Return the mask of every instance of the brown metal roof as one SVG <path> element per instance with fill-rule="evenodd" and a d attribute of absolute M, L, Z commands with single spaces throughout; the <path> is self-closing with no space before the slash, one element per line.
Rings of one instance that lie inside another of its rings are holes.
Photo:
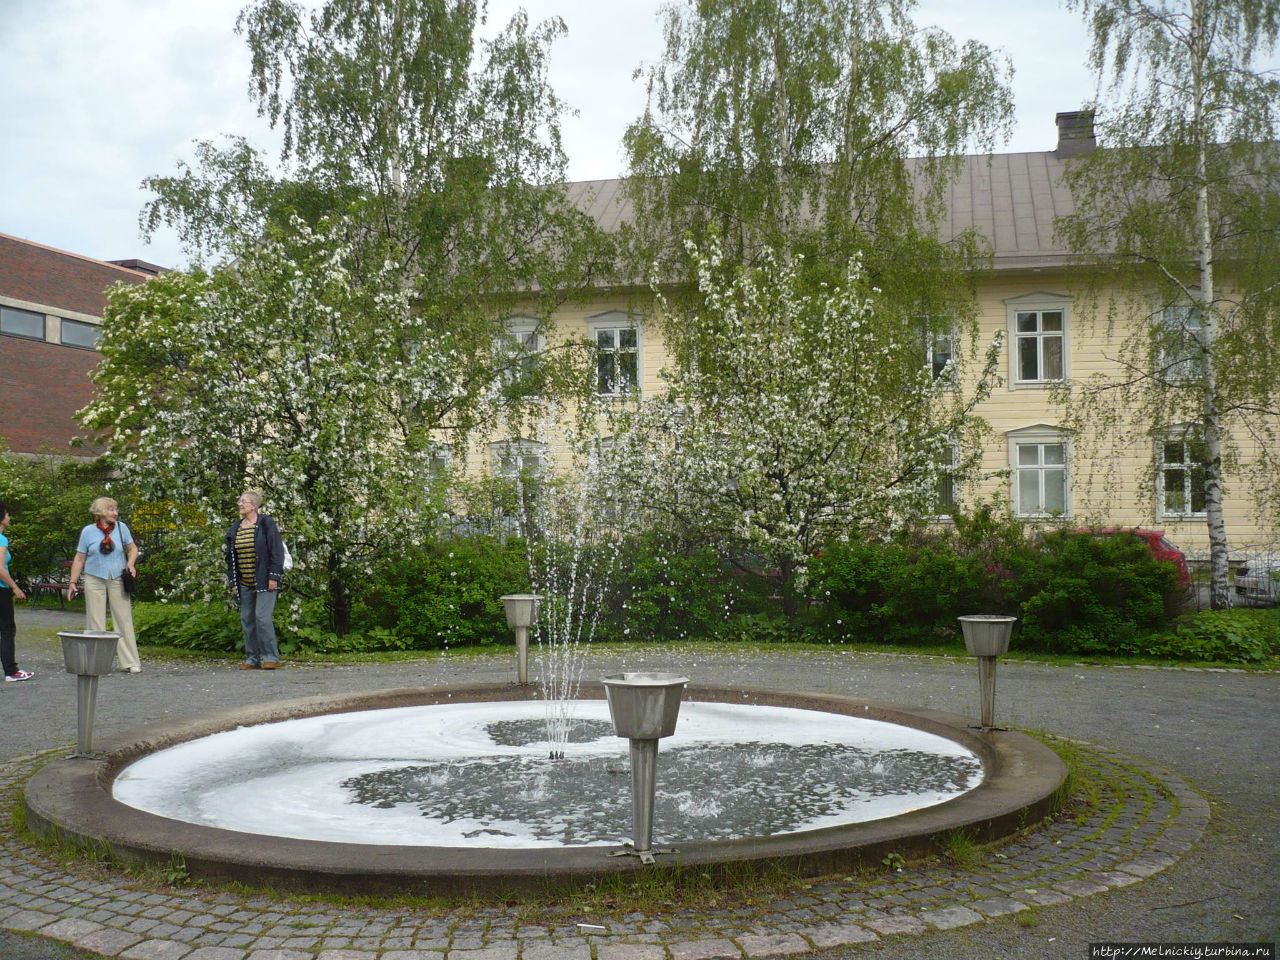
<path fill-rule="evenodd" d="M 1022 269 L 1060 265 L 1068 259 L 1068 250 L 1054 239 L 1054 218 L 1074 212 L 1073 200 L 1061 180 L 1066 161 L 1054 152 L 973 155 L 963 158 L 961 170 L 946 190 L 943 221 L 939 224 L 939 235 L 948 239 L 973 226 L 991 242 L 995 270 Z M 633 206 L 623 192 L 623 179 L 574 182 L 566 185 L 568 198 L 606 230 L 615 230 L 634 216 Z"/>

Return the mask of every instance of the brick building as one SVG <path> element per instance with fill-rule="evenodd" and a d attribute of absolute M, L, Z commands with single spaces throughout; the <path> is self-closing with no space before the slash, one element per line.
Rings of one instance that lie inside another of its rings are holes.
<path fill-rule="evenodd" d="M 73 415 L 90 401 L 93 388 L 88 376 L 100 358 L 94 349 L 106 301 L 106 290 L 117 282 L 142 283 L 161 269 L 138 260 L 104 262 L 0 233 L 0 434 L 13 452 L 85 455 L 93 452 L 70 444 L 82 432 Z"/>

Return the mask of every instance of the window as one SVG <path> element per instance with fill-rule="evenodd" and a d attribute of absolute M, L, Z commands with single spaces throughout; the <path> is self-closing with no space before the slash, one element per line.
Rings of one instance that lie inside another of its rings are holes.
<path fill-rule="evenodd" d="M 61 322 L 61 342 L 65 345 L 69 345 L 94 349 L 101 334 L 101 329 L 99 325 L 63 318 Z"/>
<path fill-rule="evenodd" d="M 932 375 L 935 380 L 941 378 L 953 361 L 953 334 L 949 331 L 931 335 L 929 345 L 929 354 L 932 371 Z"/>
<path fill-rule="evenodd" d="M 39 313 L 5 306 L 0 308 L 0 332 L 40 340 L 45 340 L 45 316 Z"/>
<path fill-rule="evenodd" d="M 1156 377 L 1168 380 L 1182 380 L 1199 378 L 1204 372 L 1204 365 L 1201 310 L 1184 304 L 1165 307 L 1157 316 L 1156 343 Z"/>
<path fill-rule="evenodd" d="M 1187 430 L 1176 434 L 1172 433 L 1158 443 L 1157 495 L 1161 515 L 1165 517 L 1203 517 L 1205 513 L 1205 468 L 1208 454 L 1202 441 Z"/>
<path fill-rule="evenodd" d="M 511 440 L 492 443 L 490 447 L 495 475 L 511 479 L 523 476 L 539 477 L 543 471 L 546 449 L 546 444 L 528 440 Z"/>
<path fill-rule="evenodd" d="M 1027 517 L 1069 515 L 1068 439 L 1061 431 L 1046 424 L 1009 432 L 1013 477 L 1013 497 L 1017 515 Z"/>
<path fill-rule="evenodd" d="M 506 332 L 498 346 L 503 371 L 501 380 L 507 387 L 519 384 L 532 386 L 537 367 L 537 354 L 544 348 L 537 319 L 517 316 L 506 323 Z"/>
<path fill-rule="evenodd" d="M 602 396 L 628 396 L 639 392 L 639 331 L 637 321 L 626 314 L 616 311 L 588 318 L 589 329 L 597 350 L 597 393 Z"/>
<path fill-rule="evenodd" d="M 954 517 L 958 504 L 958 481 L 955 470 L 957 460 L 956 451 L 952 449 L 943 454 L 939 461 L 934 491 L 934 499 L 932 514 L 937 517 Z"/>
<path fill-rule="evenodd" d="M 1009 309 L 1011 379 L 1013 385 L 1033 385 L 1061 381 L 1068 376 L 1068 347 L 1069 299 L 1059 295 L 1039 293 L 1010 299 L 1006 302 Z"/>

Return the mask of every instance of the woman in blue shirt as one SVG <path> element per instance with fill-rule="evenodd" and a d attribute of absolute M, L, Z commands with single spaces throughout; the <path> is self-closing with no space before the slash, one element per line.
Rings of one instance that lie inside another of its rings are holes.
<path fill-rule="evenodd" d="M 10 519 L 7 505 L 0 501 L 0 659 L 6 681 L 10 682 L 30 680 L 35 674 L 21 670 L 17 667 L 15 642 L 16 632 L 13 604 L 14 600 L 25 599 L 26 595 L 13 579 L 9 570 L 11 552 L 6 534 Z"/>
<path fill-rule="evenodd" d="M 125 569 L 136 576 L 137 547 L 126 524 L 118 519 L 118 504 L 113 498 L 99 497 L 93 501 L 90 510 L 96 521 L 82 529 L 72 566 L 67 594 L 69 600 L 75 596 L 77 583 L 83 569 L 86 612 L 86 628 L 91 631 L 105 631 L 108 602 L 115 630 L 121 636 L 116 648 L 121 671 L 132 673 L 141 672 L 129 596 L 124 590 L 121 578 Z"/>

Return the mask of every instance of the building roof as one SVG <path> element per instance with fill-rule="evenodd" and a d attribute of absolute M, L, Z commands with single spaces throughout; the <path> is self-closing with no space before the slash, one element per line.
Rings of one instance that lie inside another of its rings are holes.
<path fill-rule="evenodd" d="M 963 158 L 960 172 L 947 186 L 939 235 L 948 239 L 972 227 L 990 240 L 995 270 L 1032 269 L 1061 265 L 1068 259 L 1069 251 L 1054 239 L 1055 218 L 1074 212 L 1074 203 L 1061 178 L 1067 159 L 1059 151 L 972 155 Z M 624 189 L 624 179 L 580 181 L 567 184 L 568 198 L 606 230 L 613 231 L 634 218 L 634 208 Z"/>
<path fill-rule="evenodd" d="M 105 307 L 105 290 L 116 282 L 143 283 L 150 277 L 147 273 L 0 233 L 0 295 L 35 304 L 96 317 L 101 315 Z"/>

